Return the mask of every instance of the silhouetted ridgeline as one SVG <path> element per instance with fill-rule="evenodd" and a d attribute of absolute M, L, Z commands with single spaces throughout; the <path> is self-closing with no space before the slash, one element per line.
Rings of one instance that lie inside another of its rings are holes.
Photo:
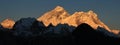
<path fill-rule="evenodd" d="M 21 19 L 15 23 L 14 27 L 12 28 L 14 29 L 6 29 L 1 26 L 0 27 L 0 45 L 87 45 L 85 44 L 94 45 L 118 45 L 120 44 L 119 41 L 120 43 L 120 38 L 113 34 L 100 27 L 97 28 L 99 29 L 95 30 L 87 24 L 84 23 L 80 25 L 77 27 L 70 26 L 66 24 L 58 24 L 57 26 L 53 26 L 51 23 L 48 27 L 45 27 L 43 23 L 38 21 L 34 18 L 23 18 Z"/>
<path fill-rule="evenodd" d="M 98 44 L 103 45 L 119 45 L 120 44 L 119 41 L 120 43 L 120 38 L 114 37 L 115 36 L 114 34 L 110 33 L 111 32 L 105 33 L 108 31 L 105 30 L 104 32 L 100 30 L 99 29 L 95 30 L 87 24 L 84 23 L 80 25 L 72 32 L 73 36 L 74 38 L 75 36 L 75 40 L 77 44 L 81 44 L 88 45 L 86 44 L 95 45 L 100 45 Z M 110 35 L 114 35 L 114 36 L 112 36 Z M 99 26 L 98 28 L 100 28 Z M 101 29 L 102 29 L 102 28 L 101 27 Z"/>

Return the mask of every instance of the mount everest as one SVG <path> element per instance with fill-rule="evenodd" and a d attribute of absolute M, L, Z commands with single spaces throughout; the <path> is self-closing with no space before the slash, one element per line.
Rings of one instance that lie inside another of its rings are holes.
<path fill-rule="evenodd" d="M 67 12 L 63 7 L 59 6 L 56 7 L 52 10 L 45 13 L 41 16 L 37 18 L 32 18 L 30 17 L 26 18 L 22 18 L 19 20 L 15 22 L 14 20 L 10 19 L 6 19 L 1 22 L 0 27 L 0 31 L 2 32 L 6 32 L 2 34 L 8 35 L 12 35 L 15 38 L 14 40 L 19 42 L 17 42 L 15 42 L 20 44 L 20 42 L 18 41 L 19 39 L 23 39 L 25 38 L 27 41 L 24 41 L 27 42 L 28 41 L 28 44 L 29 42 L 29 40 L 26 39 L 30 39 L 30 40 L 30 42 L 32 37 L 34 41 L 34 37 L 36 41 L 37 39 L 35 38 L 40 37 L 38 38 L 38 43 L 39 41 L 40 40 L 42 40 L 42 41 L 39 42 L 41 42 L 44 40 L 41 39 L 44 39 L 47 41 L 48 41 L 50 37 L 50 40 L 54 38 L 60 38 L 60 40 L 62 36 L 62 38 L 65 37 L 63 38 L 67 37 L 68 39 L 68 36 L 70 40 L 72 39 L 75 37 L 79 38 L 78 37 L 78 35 L 79 35 L 83 36 L 83 38 L 81 37 L 80 37 L 81 39 L 80 40 L 84 38 L 84 36 L 85 35 L 89 37 L 89 35 L 93 35 L 91 36 L 94 37 L 94 38 L 89 38 L 91 39 L 92 39 L 96 38 L 105 40 L 105 41 L 109 40 L 110 37 L 110 41 L 116 39 L 114 40 L 118 39 L 119 42 L 119 38 L 120 34 L 119 33 L 120 31 L 116 30 L 112 30 L 106 25 L 98 18 L 96 13 L 95 13 L 91 10 L 87 12 L 83 12 L 83 11 L 73 13 L 72 15 Z M 23 41 L 23 44 L 20 45 L 24 45 L 24 43 Z M 69 41 L 69 40 L 65 40 L 65 41 Z M 92 31 L 93 33 L 93 34 L 91 33 Z M 100 37 L 101 38 L 98 38 L 98 37 Z M 18 40 L 16 40 L 15 39 L 18 39 Z M 82 28 L 83 26 L 83 30 Z M 97 35 L 101 35 L 99 36 Z M 4 35 L 3 37 L 5 37 Z M 96 36 L 97 36 L 98 36 L 97 38 Z M 89 29 L 86 29 L 87 28 Z M 8 34 L 5 34 L 6 33 Z M 112 37 L 114 38 L 111 38 Z M 42 38 L 40 39 L 39 38 Z"/>

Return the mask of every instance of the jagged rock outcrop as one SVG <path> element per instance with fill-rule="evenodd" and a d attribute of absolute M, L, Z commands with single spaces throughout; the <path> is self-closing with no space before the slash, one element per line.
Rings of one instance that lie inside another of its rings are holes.
<path fill-rule="evenodd" d="M 0 23 L 4 29 L 5 28 L 12 29 L 15 23 L 15 21 L 11 19 L 6 19 L 4 20 Z"/>
<path fill-rule="evenodd" d="M 79 12 L 75 12 L 75 13 L 71 15 L 66 12 L 63 8 L 64 7 L 57 6 L 56 8 L 46 13 L 42 16 L 37 19 L 38 21 L 42 21 L 45 25 L 46 26 L 47 26 L 51 23 L 53 23 L 51 24 L 55 26 L 60 23 L 61 24 L 68 24 L 68 25 L 77 27 L 79 25 L 83 23 L 85 23 L 89 24 L 92 28 L 97 29 L 98 26 L 102 27 L 109 31 L 111 31 L 108 27 L 107 25 L 106 25 L 101 21 L 100 20 L 97 16 L 98 15 L 91 10 L 87 12 L 82 12 L 84 11 Z"/>

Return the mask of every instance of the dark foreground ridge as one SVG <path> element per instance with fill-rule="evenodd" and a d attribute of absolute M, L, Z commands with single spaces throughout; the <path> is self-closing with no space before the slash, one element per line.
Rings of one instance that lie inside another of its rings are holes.
<path fill-rule="evenodd" d="M 45 27 L 43 23 L 38 21 L 34 18 L 23 18 L 16 22 L 13 28 L 14 29 L 6 29 L 1 26 L 0 27 L 0 45 L 88 45 L 86 44 L 93 45 L 120 45 L 120 38 L 115 35 L 111 33 L 106 31 L 101 31 L 104 30 L 100 27 L 98 27 L 98 30 L 95 30 L 87 24 L 84 23 L 75 28 L 76 27 L 70 26 L 69 26 L 66 24 L 58 24 L 57 26 L 53 26 L 51 23 L 48 27 Z"/>

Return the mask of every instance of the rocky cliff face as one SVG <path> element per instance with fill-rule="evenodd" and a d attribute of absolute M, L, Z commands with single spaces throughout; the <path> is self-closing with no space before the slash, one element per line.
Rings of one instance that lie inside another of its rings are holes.
<path fill-rule="evenodd" d="M 52 24 L 52 25 L 56 26 L 58 24 L 68 24 L 68 25 L 77 27 L 79 25 L 83 23 L 85 23 L 89 24 L 92 28 L 97 29 L 98 26 L 102 27 L 109 31 L 111 31 L 108 27 L 107 25 L 106 25 L 101 21 L 100 20 L 97 16 L 98 15 L 91 10 L 87 12 L 81 12 L 83 11 L 79 12 L 75 12 L 75 13 L 71 15 L 69 13 L 68 14 L 66 10 L 63 9 L 65 8 L 58 6 L 56 8 L 44 14 L 36 20 L 41 21 L 46 25 L 44 26 L 48 26 L 51 22 Z"/>
<path fill-rule="evenodd" d="M 11 19 L 7 19 L 3 20 L 0 24 L 2 25 L 2 27 L 10 29 L 12 29 L 15 23 L 15 21 Z"/>

